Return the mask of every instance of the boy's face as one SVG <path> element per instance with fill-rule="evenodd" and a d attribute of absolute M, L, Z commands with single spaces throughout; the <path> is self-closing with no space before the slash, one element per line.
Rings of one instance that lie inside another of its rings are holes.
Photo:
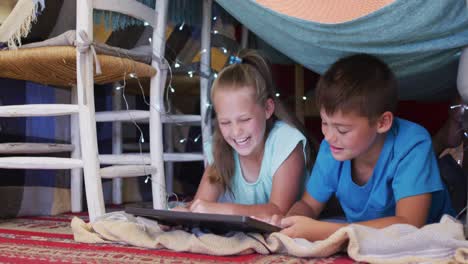
<path fill-rule="evenodd" d="M 321 127 L 326 141 L 329 143 L 331 152 L 334 158 L 339 161 L 349 160 L 365 156 L 373 147 L 379 132 L 377 122 L 372 122 L 376 124 L 370 124 L 368 118 L 361 116 L 354 112 L 346 112 L 338 111 L 331 115 L 328 115 L 323 108 L 320 112 L 322 123 Z"/>

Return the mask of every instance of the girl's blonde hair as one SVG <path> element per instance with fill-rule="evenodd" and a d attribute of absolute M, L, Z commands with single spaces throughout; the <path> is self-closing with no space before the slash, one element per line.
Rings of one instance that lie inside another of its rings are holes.
<path fill-rule="evenodd" d="M 212 101 L 217 91 L 225 89 L 239 89 L 247 87 L 251 89 L 255 98 L 256 103 L 264 107 L 268 99 L 273 99 L 275 103 L 275 110 L 273 116 L 267 120 L 267 124 L 265 134 L 266 139 L 274 123 L 277 119 L 281 120 L 298 129 L 307 137 L 303 126 L 294 115 L 289 113 L 275 95 L 276 91 L 272 78 L 269 62 L 257 52 L 253 50 L 242 50 L 234 60 L 234 63 L 226 67 L 219 73 L 212 86 L 211 95 Z M 220 183 L 226 190 L 230 191 L 230 185 L 234 172 L 235 167 L 232 147 L 225 141 L 218 126 L 217 122 L 215 122 L 213 138 L 213 153 L 214 161 L 212 165 L 212 169 L 209 173 L 209 179 L 211 183 Z M 309 171 L 312 165 L 312 149 L 309 142 L 306 146 L 306 167 Z"/>

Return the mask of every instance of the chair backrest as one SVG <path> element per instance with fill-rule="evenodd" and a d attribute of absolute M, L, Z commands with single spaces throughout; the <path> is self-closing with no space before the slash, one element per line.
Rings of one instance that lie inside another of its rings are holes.
<path fill-rule="evenodd" d="M 165 183 L 163 153 L 161 113 L 159 111 L 163 109 L 162 101 L 166 79 L 167 69 L 164 58 L 165 46 L 165 36 L 167 5 L 167 0 L 157 0 L 155 10 L 135 0 L 79 0 L 77 3 L 77 21 L 76 25 L 77 43 L 80 45 L 93 42 L 93 9 L 118 12 L 146 22 L 153 27 L 152 48 L 153 57 L 151 65 L 157 70 L 157 74 L 151 78 L 150 91 L 150 100 L 151 104 L 150 111 L 150 146 L 151 166 L 157 169 L 157 174 L 152 172 L 153 207 L 161 209 L 166 207 L 166 198 L 165 188 L 161 188 Z M 88 87 L 93 87 L 93 56 L 89 48 L 85 53 L 77 51 L 77 80 L 78 106 L 87 106 L 90 111 L 94 111 L 94 100 L 93 89 Z M 94 117 L 91 113 L 90 118 L 90 123 L 95 123 Z M 81 136 L 93 141 L 98 140 L 94 138 L 87 138 L 85 134 Z M 83 39 L 82 31 L 86 33 L 88 39 Z M 97 144 L 95 141 L 91 144 Z"/>

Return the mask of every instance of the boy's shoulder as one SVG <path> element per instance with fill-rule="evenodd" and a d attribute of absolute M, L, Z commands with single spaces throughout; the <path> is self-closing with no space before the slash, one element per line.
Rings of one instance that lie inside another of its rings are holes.
<path fill-rule="evenodd" d="M 418 141 L 430 139 L 430 134 L 425 128 L 418 124 L 408 120 L 400 118 L 395 118 L 394 123 L 389 133 L 393 133 L 398 141 L 401 140 L 410 142 L 415 141 L 420 142 Z"/>
<path fill-rule="evenodd" d="M 400 157 L 405 156 L 409 153 L 417 152 L 421 151 L 426 152 L 427 150 L 432 148 L 432 144 L 431 137 L 429 133 L 425 128 L 418 124 L 401 118 L 396 118 L 392 127 L 392 129 L 388 132 L 394 134 L 389 136 L 393 139 L 393 147 L 392 147 L 394 155 L 393 157 Z"/>

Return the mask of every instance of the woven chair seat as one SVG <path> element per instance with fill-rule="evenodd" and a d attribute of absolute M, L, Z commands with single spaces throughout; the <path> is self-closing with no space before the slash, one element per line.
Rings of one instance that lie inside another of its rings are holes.
<path fill-rule="evenodd" d="M 76 48 L 72 46 L 50 46 L 44 47 L 0 51 L 0 78 L 7 78 L 31 81 L 47 85 L 69 87 L 76 83 Z M 106 84 L 130 78 L 129 74 L 133 73 L 137 75 L 139 79 L 150 78 L 156 74 L 156 70 L 150 65 L 125 58 L 98 54 L 98 58 L 101 65 L 102 74 L 93 76 L 96 84 Z"/>

